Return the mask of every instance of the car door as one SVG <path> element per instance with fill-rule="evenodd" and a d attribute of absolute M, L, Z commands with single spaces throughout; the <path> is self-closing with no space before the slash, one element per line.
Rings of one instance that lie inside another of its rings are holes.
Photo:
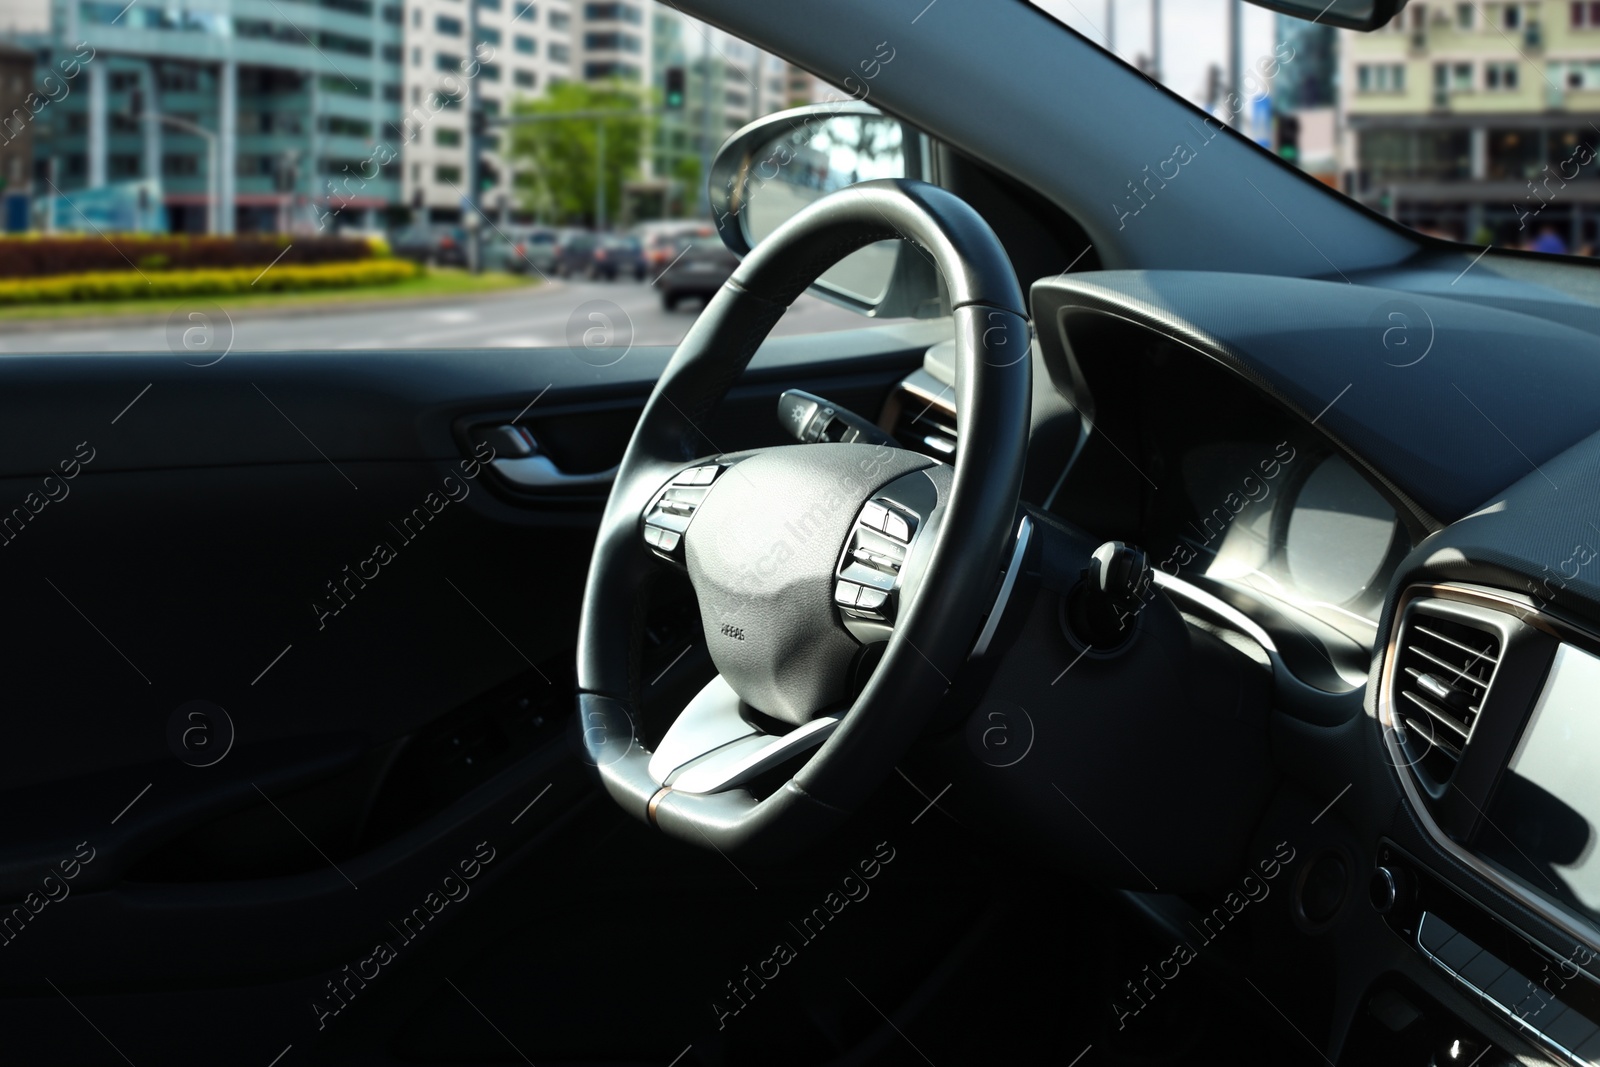
<path fill-rule="evenodd" d="M 0 364 L 0 451 L 10 740 L 0 758 L 0 809 L 9 814 L 0 860 L 0 1026 L 13 1048 L 53 1049 L 64 1063 L 159 1062 L 178 1042 L 214 1062 L 266 1062 L 287 1045 L 309 1048 L 401 960 L 475 908 L 498 878 L 581 812 L 593 786 L 568 744 L 574 631 L 594 526 L 615 464 L 669 347 L 636 347 L 606 361 L 577 349 L 241 352 L 202 367 L 170 353 L 14 355 Z M 723 451 L 783 441 L 775 410 L 780 390 L 796 385 L 872 413 L 947 327 L 936 321 L 769 340 L 705 430 Z M 650 619 L 646 675 L 666 694 L 705 653 L 695 613 L 680 603 Z"/>

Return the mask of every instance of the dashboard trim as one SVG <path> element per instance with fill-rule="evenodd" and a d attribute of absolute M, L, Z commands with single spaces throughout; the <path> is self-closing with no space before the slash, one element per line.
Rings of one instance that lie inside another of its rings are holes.
<path fill-rule="evenodd" d="M 1334 451 L 1369 478 L 1388 497 L 1416 541 L 1446 525 L 1351 445 L 1276 386 L 1235 345 L 1177 317 L 1171 310 L 1141 304 L 1128 296 L 1081 278 L 1053 279 L 1036 283 L 1031 292 L 1036 323 L 1052 323 L 1054 330 L 1038 330 L 1045 367 L 1056 387 L 1077 408 L 1086 382 L 1071 345 L 1067 322 L 1074 315 L 1098 316 L 1139 328 L 1222 366 L 1279 408 L 1319 433 Z"/>
<path fill-rule="evenodd" d="M 1548 1052 L 1556 1053 L 1567 1063 L 1581 1067 L 1593 1067 L 1592 1062 L 1548 1035 L 1516 1013 L 1513 1007 L 1502 1003 L 1495 997 L 1442 959 L 1424 945 L 1423 928 L 1432 913 L 1424 912 L 1418 924 L 1413 946 L 1423 957 L 1465 989 L 1475 994 L 1480 1004 L 1494 1011 L 1496 1015 Z"/>
<path fill-rule="evenodd" d="M 1376 706 L 1385 746 L 1412 813 L 1434 844 L 1478 876 L 1584 947 L 1600 953 L 1600 929 L 1566 911 L 1487 864 L 1446 834 L 1432 816 L 1414 775 L 1405 770 L 1408 757 L 1397 738 L 1396 719 L 1391 699 L 1401 618 L 1410 601 L 1429 596 L 1492 608 L 1517 615 L 1527 624 L 1561 639 L 1579 637 L 1572 643 L 1593 645 L 1597 638 L 1522 602 L 1487 588 L 1456 583 L 1421 583 L 1408 585 L 1397 599 L 1385 648 Z"/>

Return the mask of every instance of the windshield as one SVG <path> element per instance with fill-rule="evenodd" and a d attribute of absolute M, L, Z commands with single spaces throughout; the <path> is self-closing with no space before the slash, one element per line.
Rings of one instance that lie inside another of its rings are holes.
<path fill-rule="evenodd" d="M 1554 254 L 1594 255 L 1600 236 L 1600 189 L 1594 165 L 1600 132 L 1590 118 L 1600 97 L 1600 4 L 1413 0 L 1385 26 L 1369 34 L 1335 29 L 1245 4 L 1198 0 L 1151 4 L 1115 1 L 1034 0 L 1036 6 L 1333 190 L 1419 233 L 1460 242 Z M 1237 49 L 1230 48 L 1230 12 L 1241 14 Z"/>

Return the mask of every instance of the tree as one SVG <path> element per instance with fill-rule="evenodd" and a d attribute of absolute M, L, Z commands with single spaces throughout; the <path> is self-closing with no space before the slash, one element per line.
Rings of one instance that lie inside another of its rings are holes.
<path fill-rule="evenodd" d="M 515 115 L 558 115 L 580 111 L 615 111 L 616 118 L 555 118 L 511 127 L 511 155 L 519 169 L 518 194 L 524 207 L 552 220 L 582 220 L 594 224 L 598 146 L 597 125 L 604 121 L 604 190 L 607 218 L 616 218 L 620 207 L 622 183 L 638 175 L 644 148 L 648 142 L 650 120 L 642 111 L 646 101 L 637 90 L 621 84 L 600 86 L 578 83 L 555 84 L 541 98 L 517 101 L 512 110 Z"/>

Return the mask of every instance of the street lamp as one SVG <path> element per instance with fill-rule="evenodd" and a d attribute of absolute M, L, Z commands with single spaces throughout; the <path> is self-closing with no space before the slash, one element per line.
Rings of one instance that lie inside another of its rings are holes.
<path fill-rule="evenodd" d="M 147 121 L 156 121 L 204 138 L 207 143 L 208 173 L 210 192 L 207 213 L 207 232 L 211 235 L 218 234 L 220 199 L 220 173 L 218 167 L 218 136 L 196 124 L 151 110 L 139 115 L 142 108 L 142 97 L 135 92 L 131 118 L 143 118 Z"/>

